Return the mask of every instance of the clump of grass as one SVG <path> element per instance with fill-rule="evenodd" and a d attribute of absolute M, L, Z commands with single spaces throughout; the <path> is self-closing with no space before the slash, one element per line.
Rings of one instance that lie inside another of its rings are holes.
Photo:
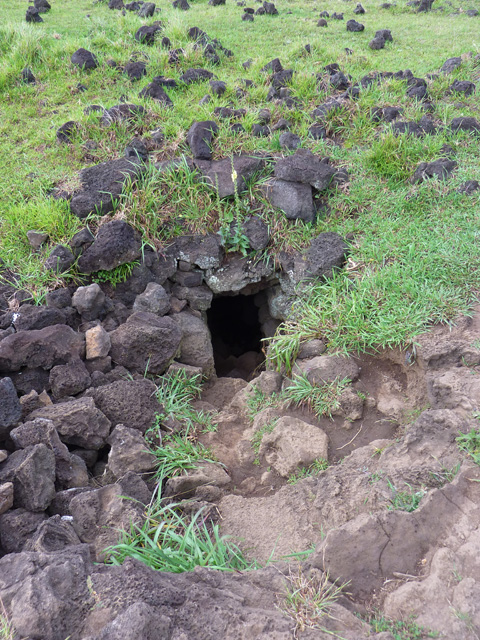
<path fill-rule="evenodd" d="M 474 463 L 480 465 L 480 430 L 473 428 L 466 434 L 460 434 L 456 439 L 456 441 L 460 450 L 473 460 Z"/>
<path fill-rule="evenodd" d="M 161 446 L 153 446 L 152 451 L 157 460 L 158 466 L 155 476 L 161 484 L 164 480 L 178 475 L 182 475 L 189 471 L 195 469 L 201 462 L 216 462 L 212 452 L 206 447 L 187 434 L 170 434 L 163 437 Z"/>
<path fill-rule="evenodd" d="M 282 393 L 273 393 L 268 396 L 260 390 L 258 386 L 254 385 L 252 392 L 248 395 L 246 403 L 248 410 L 248 416 L 251 422 L 259 412 L 267 408 L 281 405 L 282 401 Z"/>
<path fill-rule="evenodd" d="M 317 629 L 341 639 L 337 633 L 325 629 L 325 622 L 332 617 L 332 607 L 340 597 L 349 583 L 347 582 L 340 585 L 330 581 L 328 572 L 312 571 L 308 577 L 300 567 L 295 573 L 292 569 L 287 577 L 286 592 L 276 605 L 283 613 L 295 623 L 295 638 L 298 632 L 303 632 L 307 629 Z"/>
<path fill-rule="evenodd" d="M 92 281 L 96 283 L 108 283 L 114 288 L 119 284 L 124 282 L 132 275 L 134 268 L 140 264 L 137 260 L 133 262 L 127 263 L 118 266 L 111 270 L 101 270 L 95 273 L 92 277 Z"/>
<path fill-rule="evenodd" d="M 275 418 L 268 422 L 255 432 L 254 436 L 252 437 L 251 442 L 252 447 L 256 454 L 256 457 L 253 464 L 261 464 L 258 456 L 264 435 L 273 431 L 279 419 L 280 418 Z"/>
<path fill-rule="evenodd" d="M 373 633 L 390 632 L 395 640 L 425 640 L 428 638 L 435 638 L 439 637 L 439 633 L 425 628 L 416 624 L 414 621 L 391 620 L 381 615 L 377 614 L 368 618 L 368 623 L 371 625 Z"/>
<path fill-rule="evenodd" d="M 397 510 L 409 512 L 412 512 L 417 509 L 422 499 L 426 493 L 426 489 L 421 489 L 417 491 L 413 491 L 412 487 L 408 483 L 404 483 L 408 490 L 401 491 L 389 480 L 387 480 L 387 484 L 392 492 L 392 496 L 388 510 Z"/>
<path fill-rule="evenodd" d="M 127 557 L 135 558 L 155 570 L 176 573 L 191 571 L 198 566 L 224 571 L 239 571 L 258 568 L 257 563 L 248 561 L 238 547 L 225 536 L 220 536 L 218 524 L 207 523 L 203 517 L 203 510 L 198 511 L 191 519 L 182 514 L 177 504 L 165 505 L 158 499 L 148 507 L 144 523 L 140 526 L 132 523 L 130 530 L 123 533 L 120 542 L 106 549 L 108 560 L 111 564 L 121 565 Z"/>
<path fill-rule="evenodd" d="M 0 598 L 0 640 L 14 640 L 16 636 L 15 630 L 9 618 L 2 600 Z"/>
<path fill-rule="evenodd" d="M 287 483 L 293 485 L 302 480 L 309 477 L 315 476 L 327 469 L 329 465 L 328 461 L 322 458 L 318 458 L 312 465 L 298 469 L 287 478 Z"/>
<path fill-rule="evenodd" d="M 286 400 L 290 405 L 298 406 L 305 404 L 311 409 L 317 418 L 325 416 L 332 417 L 332 413 L 340 407 L 340 397 L 343 391 L 351 381 L 346 378 L 322 385 L 315 385 L 310 382 L 305 374 L 294 376 L 291 384 L 285 389 L 284 394 Z"/>

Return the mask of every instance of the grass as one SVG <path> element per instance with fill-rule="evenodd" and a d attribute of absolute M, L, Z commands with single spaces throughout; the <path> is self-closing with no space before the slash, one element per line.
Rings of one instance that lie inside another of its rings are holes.
<path fill-rule="evenodd" d="M 329 464 L 327 460 L 319 458 L 311 465 L 297 470 L 288 477 L 287 483 L 293 485 L 302 480 L 306 478 L 315 476 L 324 471 L 328 468 Z"/>
<path fill-rule="evenodd" d="M 321 385 L 316 385 L 311 383 L 306 376 L 307 375 L 294 375 L 291 384 L 285 388 L 284 395 L 287 403 L 296 406 L 305 405 L 309 407 L 317 418 L 325 416 L 332 417 L 332 413 L 340 407 L 340 398 L 343 391 L 351 381 L 346 378 Z"/>
<path fill-rule="evenodd" d="M 175 573 L 191 571 L 198 566 L 224 571 L 239 571 L 257 568 L 256 563 L 247 561 L 241 551 L 225 536 L 220 536 L 218 525 L 204 518 L 202 509 L 190 518 L 183 514 L 177 504 L 164 505 L 158 498 L 149 505 L 144 522 L 141 526 L 132 524 L 130 530 L 122 533 L 122 537 L 119 543 L 106 549 L 108 562 L 115 565 L 122 564 L 127 557 L 136 558 L 154 570 Z"/>
<path fill-rule="evenodd" d="M 325 626 L 328 619 L 332 617 L 332 607 L 345 591 L 348 583 L 340 585 L 330 581 L 328 572 L 313 571 L 308 576 L 301 567 L 295 573 L 292 569 L 286 578 L 287 582 L 286 592 L 279 599 L 277 606 L 281 611 L 295 623 L 294 637 L 296 638 L 298 632 L 303 632 L 309 629 L 318 629 L 337 638 L 342 638 L 339 634 L 328 630 Z"/>
<path fill-rule="evenodd" d="M 421 489 L 417 491 L 413 491 L 412 487 L 408 483 L 404 483 L 408 490 L 400 490 L 389 480 L 386 481 L 392 493 L 392 498 L 390 499 L 389 510 L 399 510 L 401 511 L 412 512 L 417 509 L 422 499 L 426 493 L 426 489 Z"/>
<path fill-rule="evenodd" d="M 268 422 L 257 430 L 253 436 L 251 440 L 251 445 L 256 455 L 253 463 L 259 466 L 260 462 L 258 454 L 263 440 L 264 435 L 273 431 L 279 419 L 280 418 L 275 418 Z"/>
<path fill-rule="evenodd" d="M 425 628 L 411 621 L 392 620 L 378 614 L 369 618 L 368 621 L 375 633 L 389 632 L 394 640 L 425 640 L 428 638 L 435 638 L 439 637 L 439 633 Z"/>
<path fill-rule="evenodd" d="M 480 432 L 478 429 L 472 428 L 468 433 L 464 434 L 460 434 L 456 439 L 458 446 L 461 451 L 467 455 L 467 457 L 471 458 L 475 464 L 480 464 Z"/>

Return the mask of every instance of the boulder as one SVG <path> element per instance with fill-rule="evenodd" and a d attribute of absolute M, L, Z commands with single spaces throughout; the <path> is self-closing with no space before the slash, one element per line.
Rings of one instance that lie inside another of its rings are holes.
<path fill-rule="evenodd" d="M 34 6 L 38 11 L 40 13 L 47 13 L 51 8 L 51 6 L 48 0 L 34 0 Z"/>
<path fill-rule="evenodd" d="M 155 3 L 149 2 L 144 2 L 140 7 L 138 11 L 138 16 L 142 18 L 145 18 L 152 17 L 154 14 L 156 6 Z"/>
<path fill-rule="evenodd" d="M 191 470 L 185 475 L 169 478 L 166 483 L 164 491 L 164 496 L 173 498 L 177 501 L 192 498 L 199 487 L 223 487 L 229 484 L 231 480 L 229 475 L 219 464 L 209 463 L 203 463 L 199 462 L 195 469 Z"/>
<path fill-rule="evenodd" d="M 57 129 L 56 136 L 58 142 L 66 144 L 72 144 L 73 140 L 79 129 L 78 123 L 72 120 L 65 123 Z"/>
<path fill-rule="evenodd" d="M 122 424 L 118 424 L 109 436 L 108 441 L 111 447 L 108 459 L 108 469 L 116 479 L 123 477 L 128 472 L 134 472 L 140 474 L 154 471 L 158 464 L 157 459 L 147 446 L 144 439 L 138 430 L 126 427 Z"/>
<path fill-rule="evenodd" d="M 166 315 L 170 310 L 171 304 L 169 295 L 164 288 L 164 287 L 157 283 L 151 282 L 147 286 L 144 292 L 136 296 L 133 308 L 134 311 L 145 311 L 160 316 Z"/>
<path fill-rule="evenodd" d="M 18 508 L 9 511 L 0 516 L 0 546 L 8 554 L 20 552 L 28 541 L 33 535 L 38 527 L 48 517 L 42 512 L 35 513 L 22 508 Z"/>
<path fill-rule="evenodd" d="M 88 396 L 70 401 L 45 407 L 35 411 L 29 416 L 31 419 L 40 418 L 51 420 L 64 443 L 90 449 L 98 450 L 104 445 L 110 431 L 111 423 L 101 411 L 95 407 L 94 400 Z"/>
<path fill-rule="evenodd" d="M 62 443 L 52 421 L 44 418 L 37 418 L 28 421 L 13 429 L 10 436 L 17 449 L 24 449 L 30 446 L 39 444 L 43 444 L 54 453 L 55 459 L 55 476 L 58 485 L 64 488 L 70 487 L 74 474 L 72 467 L 72 456 L 65 444 Z"/>
<path fill-rule="evenodd" d="M 143 374 L 147 372 L 153 374 L 160 374 L 164 372 L 175 355 L 180 344 L 181 332 L 171 317 L 159 317 L 153 314 L 145 312 L 136 312 L 128 318 L 127 322 L 110 333 L 111 345 L 110 355 L 115 363 L 125 366 L 131 371 Z"/>
<path fill-rule="evenodd" d="M 70 521 L 61 517 L 60 515 L 55 515 L 45 520 L 41 521 L 33 535 L 28 538 L 23 548 L 26 551 L 30 551 L 50 553 L 62 551 L 68 547 L 77 546 L 81 543 Z"/>
<path fill-rule="evenodd" d="M 95 601 L 88 588 L 88 576 L 94 571 L 89 556 L 88 545 L 79 545 L 53 553 L 24 552 L 0 558 L 0 597 L 8 608 L 8 618 L 20 638 L 47 638 L 51 640 L 64 640 L 82 628 L 85 614 L 95 606 Z"/>
<path fill-rule="evenodd" d="M 347 21 L 347 26 L 346 24 L 347 31 L 352 32 L 361 32 L 365 29 L 364 25 L 360 23 L 355 20 L 351 19 L 351 20 Z"/>
<path fill-rule="evenodd" d="M 205 278 L 207 284 L 214 294 L 219 294 L 227 292 L 239 292 L 249 285 L 258 283 L 262 281 L 267 281 L 273 277 L 274 273 L 274 266 L 263 261 L 237 255 L 231 258 L 220 268 L 207 271 Z"/>
<path fill-rule="evenodd" d="M 211 377 L 215 372 L 213 351 L 210 332 L 206 323 L 200 318 L 187 311 L 183 311 L 174 315 L 173 319 L 180 331 L 182 336 L 179 347 L 179 355 L 175 358 L 181 363 L 201 368 L 203 373 L 207 377 Z"/>
<path fill-rule="evenodd" d="M 128 473 L 124 478 L 117 483 L 77 495 L 70 501 L 70 510 L 73 517 L 73 526 L 80 540 L 90 544 L 97 562 L 102 562 L 109 554 L 104 550 L 109 546 L 119 542 L 122 530 L 130 530 L 132 524 L 139 524 L 143 521 L 145 505 L 150 500 L 150 493 L 145 484 L 139 477 L 132 473 Z"/>
<path fill-rule="evenodd" d="M 78 261 L 78 267 L 79 271 L 88 274 L 103 270 L 111 270 L 120 265 L 134 261 L 140 258 L 142 242 L 139 233 L 124 221 L 120 220 L 113 220 L 101 226 L 93 243 L 82 255 Z"/>
<path fill-rule="evenodd" d="M 97 283 L 90 284 L 92 285 L 78 287 L 72 298 L 72 305 L 82 317 L 82 321 L 88 321 L 96 319 L 100 316 L 104 308 L 105 302 L 105 294 Z"/>
<path fill-rule="evenodd" d="M 117 201 L 122 192 L 127 179 L 133 180 L 141 171 L 141 164 L 125 158 L 107 161 L 82 170 L 80 174 L 81 189 L 74 194 L 70 204 L 71 212 L 79 218 L 84 218 L 93 213 L 104 215 L 113 211 Z"/>
<path fill-rule="evenodd" d="M 177 259 L 190 264 L 204 270 L 215 268 L 219 266 L 223 255 L 221 244 L 218 235 L 212 234 L 205 235 L 179 236 L 171 247 L 171 253 Z"/>
<path fill-rule="evenodd" d="M 328 460 L 328 437 L 324 431 L 297 418 L 286 416 L 278 420 L 272 432 L 263 436 L 259 451 L 259 456 L 263 457 L 266 463 L 271 466 L 283 477 L 287 478 L 301 468 L 307 468 L 319 459 Z"/>
<path fill-rule="evenodd" d="M 27 9 L 25 17 L 26 21 L 26 22 L 33 23 L 39 23 L 43 22 L 43 20 L 39 14 L 40 14 L 39 10 L 35 7 L 30 5 Z"/>
<path fill-rule="evenodd" d="M 189 85 L 193 83 L 212 79 L 215 75 L 213 73 L 205 69 L 199 68 L 189 68 L 185 73 L 180 76 L 180 81 L 187 85 Z"/>
<path fill-rule="evenodd" d="M 90 376 L 82 360 L 76 360 L 72 362 L 64 365 L 57 365 L 51 369 L 49 380 L 53 395 L 57 399 L 67 396 L 73 396 L 80 393 L 90 386 L 91 380 Z"/>
<path fill-rule="evenodd" d="M 13 483 L 14 491 L 14 506 L 21 507 L 34 512 L 43 511 L 49 506 L 55 495 L 55 455 L 44 443 L 28 446 L 22 450 L 16 451 L 9 456 L 6 461 L 0 464 L 0 484 L 7 482 Z"/>
<path fill-rule="evenodd" d="M 462 62 L 462 58 L 460 57 L 453 57 L 448 59 L 447 59 L 442 66 L 440 70 L 441 71 L 446 74 L 449 74 L 461 66 Z"/>
<path fill-rule="evenodd" d="M 52 250 L 44 264 L 44 269 L 59 274 L 66 272 L 72 267 L 75 261 L 75 258 L 71 250 L 67 247 L 63 245 L 56 245 Z"/>
<path fill-rule="evenodd" d="M 0 342 L 0 372 L 10 372 L 19 371 L 22 367 L 27 366 L 32 369 L 38 367 L 48 370 L 58 364 L 65 364 L 74 359 L 83 358 L 85 351 L 85 341 L 83 336 L 66 325 L 53 325 L 40 330 L 20 331 L 8 336 Z"/>
<path fill-rule="evenodd" d="M 17 311 L 12 313 L 12 324 L 16 331 L 22 331 L 39 330 L 49 326 L 60 324 L 66 324 L 67 316 L 66 311 L 44 306 L 36 306 L 28 304 L 23 304 Z"/>
<path fill-rule="evenodd" d="M 142 433 L 154 425 L 156 415 L 161 412 L 162 408 L 156 397 L 156 387 L 154 383 L 147 379 L 139 380 L 119 380 L 87 391 L 88 396 L 92 397 L 97 408 L 106 416 L 113 426 L 121 424 L 129 429 L 133 429 Z"/>

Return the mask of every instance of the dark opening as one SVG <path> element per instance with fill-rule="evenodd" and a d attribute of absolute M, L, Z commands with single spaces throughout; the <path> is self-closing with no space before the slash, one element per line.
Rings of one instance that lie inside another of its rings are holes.
<path fill-rule="evenodd" d="M 254 301 L 254 296 L 239 296 L 213 298 L 211 307 L 207 312 L 208 324 L 211 332 L 216 372 L 219 377 L 238 377 L 249 379 L 263 361 L 263 355 L 261 351 L 262 332 L 259 320 L 259 310 Z"/>

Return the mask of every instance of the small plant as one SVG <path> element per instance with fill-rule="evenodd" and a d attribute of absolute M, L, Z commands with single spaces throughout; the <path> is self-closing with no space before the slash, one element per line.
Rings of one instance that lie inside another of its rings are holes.
<path fill-rule="evenodd" d="M 119 284 L 124 282 L 132 275 L 134 268 L 140 264 L 137 260 L 133 262 L 127 263 L 118 266 L 111 270 L 101 270 L 95 273 L 92 277 L 92 281 L 95 283 L 108 283 L 114 288 Z"/>
<path fill-rule="evenodd" d="M 321 472 L 326 470 L 329 465 L 328 461 L 322 458 L 318 458 L 312 465 L 297 470 L 288 477 L 287 483 L 294 485 L 299 481 L 308 477 L 316 476 Z"/>
<path fill-rule="evenodd" d="M 263 438 L 264 435 L 273 431 L 279 419 L 280 418 L 275 418 L 270 421 L 257 430 L 251 440 L 252 447 L 257 455 L 253 463 L 259 465 L 259 460 L 258 455 Z"/>
<path fill-rule="evenodd" d="M 130 530 L 123 532 L 121 541 L 105 550 L 110 563 L 116 565 L 122 564 L 127 557 L 135 558 L 155 570 L 176 573 L 191 571 L 198 566 L 207 567 L 222 571 L 238 571 L 259 568 L 255 562 L 249 562 L 237 546 L 229 541 L 226 536 L 220 536 L 218 525 L 204 520 L 202 510 L 198 511 L 191 519 L 181 513 L 178 504 L 164 505 L 158 497 L 148 508 L 144 523 L 140 526 L 132 524 Z"/>
<path fill-rule="evenodd" d="M 0 640 L 14 640 L 15 636 L 15 630 L 9 618 L 6 610 L 2 600 L 0 598 Z"/>
<path fill-rule="evenodd" d="M 295 623 L 295 638 L 298 632 L 303 632 L 307 629 L 318 629 L 337 638 L 342 638 L 337 633 L 325 629 L 325 623 L 328 618 L 332 618 L 331 612 L 333 604 L 338 600 L 349 583 L 338 585 L 334 582 L 330 582 L 328 572 L 323 573 L 317 570 L 312 570 L 310 576 L 307 576 L 300 567 L 294 574 L 292 570 L 287 578 L 288 584 L 284 595 L 277 606 L 281 611 Z"/>
<path fill-rule="evenodd" d="M 324 416 L 331 417 L 333 412 L 339 408 L 341 394 L 350 382 L 349 379 L 338 380 L 319 386 L 312 384 L 305 375 L 295 375 L 291 385 L 285 389 L 285 397 L 288 402 L 296 406 L 306 404 L 313 411 L 317 418 Z"/>
<path fill-rule="evenodd" d="M 413 621 L 409 621 L 391 620 L 383 616 L 375 615 L 370 618 L 368 622 L 372 627 L 372 631 L 376 633 L 389 632 L 393 636 L 394 640 L 424 640 L 428 638 L 436 638 L 439 636 L 438 632 L 430 630 L 418 625 Z"/>
<path fill-rule="evenodd" d="M 387 479 L 387 484 L 392 492 L 392 496 L 388 510 L 399 510 L 408 512 L 412 512 L 417 509 L 421 500 L 426 493 L 426 489 L 421 489 L 415 492 L 412 489 L 411 485 L 405 482 L 405 484 L 408 488 L 408 491 L 399 491 L 391 481 Z"/>
<path fill-rule="evenodd" d="M 179 434 L 171 434 L 163 437 L 162 445 L 152 448 L 153 453 L 157 459 L 158 465 L 156 476 L 160 483 L 164 480 L 177 475 L 181 475 L 196 468 L 199 463 L 204 462 L 216 462 L 210 450 L 200 443 L 188 437 L 188 434 L 183 435 Z"/>
<path fill-rule="evenodd" d="M 282 394 L 272 393 L 269 397 L 265 394 L 254 384 L 252 393 L 248 395 L 246 403 L 248 408 L 248 418 L 252 421 L 259 412 L 267 408 L 281 405 L 283 398 Z"/>
<path fill-rule="evenodd" d="M 465 434 L 460 434 L 456 439 L 459 449 L 472 459 L 476 464 L 480 464 L 480 431 L 472 427 L 471 431 Z"/>

